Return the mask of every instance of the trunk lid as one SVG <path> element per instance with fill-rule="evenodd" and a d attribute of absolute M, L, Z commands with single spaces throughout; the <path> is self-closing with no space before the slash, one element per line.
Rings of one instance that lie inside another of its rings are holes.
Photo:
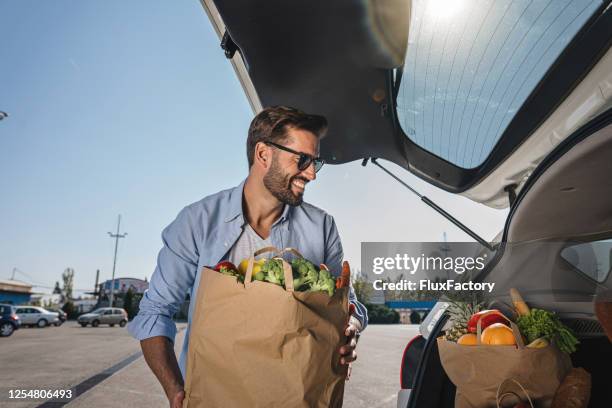
<path fill-rule="evenodd" d="M 612 56 L 609 51 L 612 35 L 612 14 L 608 1 L 579 1 L 563 4 L 536 2 L 521 4 L 467 0 L 458 2 L 394 1 L 340 2 L 216 0 L 201 0 L 223 44 L 254 111 L 270 105 L 289 105 L 328 117 L 329 135 L 321 142 L 321 154 L 329 163 L 336 164 L 373 157 L 392 161 L 436 186 L 499 209 L 509 205 L 508 196 L 516 194 L 538 163 L 564 139 L 612 104 Z"/>

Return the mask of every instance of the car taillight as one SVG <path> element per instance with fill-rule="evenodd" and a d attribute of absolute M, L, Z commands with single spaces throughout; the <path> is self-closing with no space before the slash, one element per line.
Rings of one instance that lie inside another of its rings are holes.
<path fill-rule="evenodd" d="M 19 320 L 19 317 L 16 315 L 11 315 L 11 318 L 14 320 Z"/>

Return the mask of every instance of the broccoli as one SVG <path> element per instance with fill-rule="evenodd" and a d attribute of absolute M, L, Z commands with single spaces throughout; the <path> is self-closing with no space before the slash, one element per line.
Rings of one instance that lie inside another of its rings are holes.
<path fill-rule="evenodd" d="M 304 284 L 309 285 L 311 285 L 318 281 L 318 274 L 315 270 L 314 272 L 310 270 L 302 277 Z"/>
<path fill-rule="evenodd" d="M 323 282 L 323 286 L 324 288 L 327 292 L 330 297 L 333 296 L 335 289 L 335 281 L 334 279 L 330 277 L 329 279 L 325 279 Z"/>
<path fill-rule="evenodd" d="M 306 285 L 305 278 L 303 277 L 298 277 L 293 279 L 293 286 L 296 291 L 304 290 L 308 287 L 304 285 Z M 304 288 L 301 287 L 304 286 Z"/>
<path fill-rule="evenodd" d="M 292 270 L 300 276 L 305 276 L 308 271 L 308 267 L 305 260 L 304 259 L 296 258 L 291 262 L 292 268 Z"/>
<path fill-rule="evenodd" d="M 282 260 L 273 259 L 269 259 L 262 265 L 261 271 L 264 275 L 264 280 L 271 283 L 283 286 L 284 282 L 284 273 L 282 264 Z"/>
<path fill-rule="evenodd" d="M 309 270 L 308 266 L 304 263 L 300 263 L 298 266 L 298 272 L 301 276 L 305 276 L 309 271 Z"/>
<path fill-rule="evenodd" d="M 291 261 L 294 291 L 320 291 L 325 292 L 332 296 L 335 290 L 335 278 L 325 269 L 319 271 L 317 267 L 306 259 L 296 258 Z M 283 265 L 281 259 L 269 259 L 262 265 L 260 273 L 265 281 L 282 286 L 285 284 Z M 252 278 L 260 281 L 259 273 Z"/>
<path fill-rule="evenodd" d="M 296 259 L 292 261 L 292 268 L 294 272 L 294 278 L 302 279 L 301 283 L 305 285 L 311 285 L 317 281 L 319 277 L 319 274 L 316 269 L 312 263 L 304 259 Z M 296 272 L 298 276 L 295 276 Z M 297 287 L 294 283 L 294 287 Z"/>
<path fill-rule="evenodd" d="M 330 278 L 331 279 L 321 279 L 311 285 L 310 290 L 311 291 L 318 291 L 327 292 L 329 296 L 333 296 L 335 288 L 335 284 L 334 280 Z"/>

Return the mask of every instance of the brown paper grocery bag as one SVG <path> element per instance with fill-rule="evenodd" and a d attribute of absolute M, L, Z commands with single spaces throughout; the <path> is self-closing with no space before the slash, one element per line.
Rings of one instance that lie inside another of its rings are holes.
<path fill-rule="evenodd" d="M 507 405 L 509 399 L 512 407 L 521 403 L 530 407 L 528 408 L 535 408 L 530 396 L 524 386 L 514 379 L 507 379 L 498 385 L 496 396 L 496 408 L 502 408 Z"/>
<path fill-rule="evenodd" d="M 559 385 L 571 367 L 570 358 L 553 345 L 542 348 L 526 348 L 515 323 L 511 323 L 517 346 L 487 345 L 460 345 L 440 337 L 437 341 L 441 363 L 450 380 L 456 387 L 455 408 L 485 408 L 496 407 L 498 387 L 507 379 L 511 378 L 521 384 L 537 408 L 548 407 Z"/>
<path fill-rule="evenodd" d="M 202 271 L 189 338 L 189 348 L 187 361 L 184 408 L 213 407 L 342 407 L 346 367 L 339 364 L 339 347 L 347 341 L 344 332 L 348 319 L 348 288 L 337 289 L 332 298 L 323 292 L 293 292 L 291 266 L 284 261 L 287 288 L 266 282 L 251 281 L 254 257 L 273 248 L 264 248 L 251 257 L 243 285 L 234 278 L 206 268 Z"/>

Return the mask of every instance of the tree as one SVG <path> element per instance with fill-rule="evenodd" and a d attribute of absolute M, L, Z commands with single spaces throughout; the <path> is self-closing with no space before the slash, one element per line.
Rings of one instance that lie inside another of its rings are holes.
<path fill-rule="evenodd" d="M 126 311 L 129 319 L 133 318 L 135 314 L 134 296 L 133 292 L 131 288 L 129 288 L 125 294 L 124 296 L 123 303 L 123 307 Z"/>
<path fill-rule="evenodd" d="M 398 312 L 384 305 L 365 304 L 368 311 L 368 320 L 369 324 L 397 324 L 400 320 L 400 316 Z"/>
<path fill-rule="evenodd" d="M 55 284 L 55 286 L 53 290 L 53 294 L 62 294 L 62 292 L 58 281 L 56 281 Z"/>
<path fill-rule="evenodd" d="M 352 286 L 356 296 L 358 300 L 362 303 L 369 303 L 370 296 L 374 290 L 370 282 L 369 283 L 361 273 L 359 269 L 355 269 L 351 274 L 352 280 Z"/>
<path fill-rule="evenodd" d="M 70 268 L 66 268 L 62 274 L 63 286 L 62 293 L 63 291 L 63 300 L 68 300 L 72 299 L 74 274 L 74 269 Z"/>
<path fill-rule="evenodd" d="M 74 319 L 79 316 L 78 315 L 78 310 L 75 305 L 71 301 L 67 301 L 63 306 L 62 309 L 67 315 L 68 320 L 69 319 Z"/>

